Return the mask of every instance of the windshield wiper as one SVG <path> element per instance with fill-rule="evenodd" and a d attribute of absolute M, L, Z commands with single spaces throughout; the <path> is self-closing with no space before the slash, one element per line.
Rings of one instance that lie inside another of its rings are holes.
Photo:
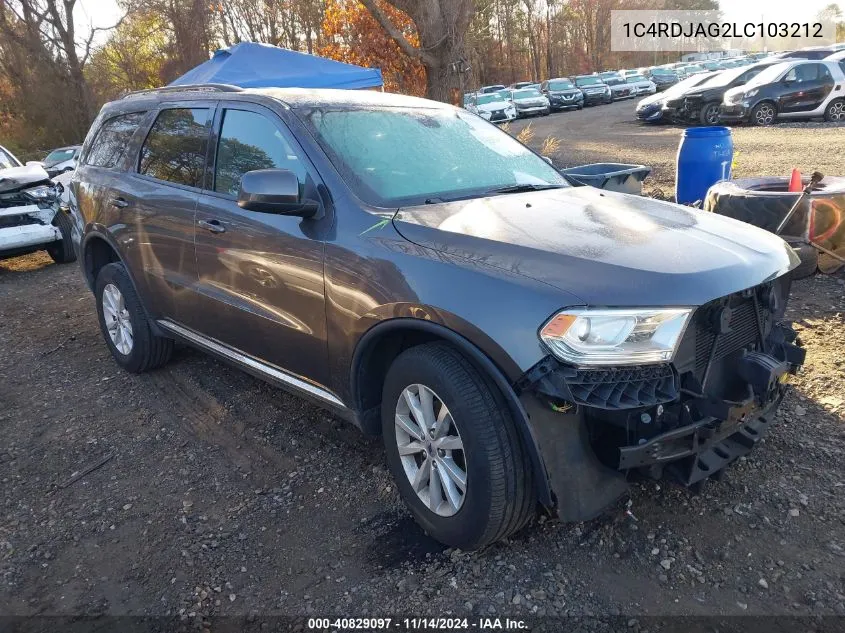
<path fill-rule="evenodd" d="M 499 193 L 503 194 L 508 193 L 518 193 L 560 188 L 564 188 L 564 185 L 556 184 L 517 184 L 498 188 L 487 191 L 488 194 Z"/>

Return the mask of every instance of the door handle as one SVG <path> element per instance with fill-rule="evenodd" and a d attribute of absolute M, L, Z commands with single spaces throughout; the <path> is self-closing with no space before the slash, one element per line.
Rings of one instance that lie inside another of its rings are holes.
<path fill-rule="evenodd" d="M 110 205 L 120 209 L 125 208 L 129 205 L 128 201 L 121 197 L 117 197 L 110 200 Z"/>
<path fill-rule="evenodd" d="M 215 219 L 209 220 L 198 220 L 197 224 L 201 227 L 213 233 L 222 233 L 226 231 L 226 229 L 219 220 Z"/>

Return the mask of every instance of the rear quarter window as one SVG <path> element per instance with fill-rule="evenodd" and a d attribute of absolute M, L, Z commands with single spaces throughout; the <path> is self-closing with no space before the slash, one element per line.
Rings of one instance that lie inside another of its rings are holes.
<path fill-rule="evenodd" d="M 134 112 L 111 118 L 103 122 L 82 162 L 88 165 L 112 169 L 120 167 L 128 149 L 129 144 L 140 123 L 145 116 L 146 112 Z"/>

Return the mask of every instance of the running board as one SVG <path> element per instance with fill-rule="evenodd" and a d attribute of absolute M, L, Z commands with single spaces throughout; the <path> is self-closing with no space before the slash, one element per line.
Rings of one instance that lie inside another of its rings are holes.
<path fill-rule="evenodd" d="M 217 341 L 168 320 L 157 320 L 157 325 L 169 332 L 207 351 L 231 361 L 258 376 L 280 384 L 299 394 L 310 396 L 326 403 L 339 410 L 347 410 L 346 405 L 336 396 L 328 391 L 284 371 L 272 365 L 268 364 Z"/>

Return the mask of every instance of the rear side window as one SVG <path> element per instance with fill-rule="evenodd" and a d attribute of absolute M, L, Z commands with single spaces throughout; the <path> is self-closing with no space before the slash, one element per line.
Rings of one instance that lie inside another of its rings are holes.
<path fill-rule="evenodd" d="M 145 114 L 141 111 L 122 115 L 109 119 L 102 124 L 84 162 L 89 165 L 106 168 L 113 169 L 119 166 L 125 156 L 130 141 Z"/>
<path fill-rule="evenodd" d="M 209 108 L 175 108 L 164 110 L 159 114 L 148 135 L 141 150 L 138 172 L 160 180 L 193 187 L 199 187 L 203 185 L 207 143 L 209 130 Z"/>

